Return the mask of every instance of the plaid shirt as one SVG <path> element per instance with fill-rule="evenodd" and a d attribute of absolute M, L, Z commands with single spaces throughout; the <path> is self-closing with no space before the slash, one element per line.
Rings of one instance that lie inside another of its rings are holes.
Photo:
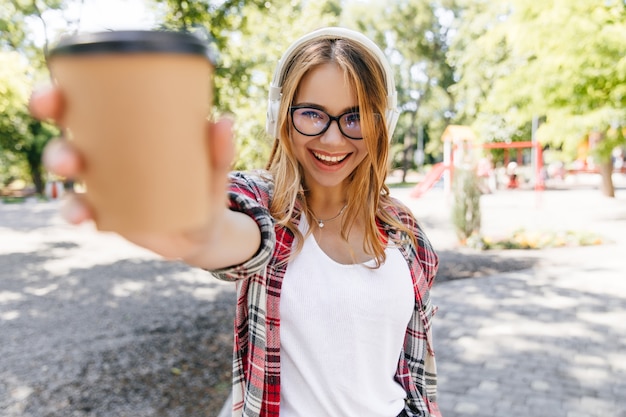
<path fill-rule="evenodd" d="M 219 279 L 237 282 L 237 305 L 235 321 L 233 376 L 233 416 L 258 417 L 278 417 L 280 405 L 280 319 L 279 313 L 281 286 L 288 263 L 281 262 L 289 257 L 294 237 L 287 228 L 275 224 L 269 212 L 269 206 L 274 183 L 266 171 L 247 173 L 238 172 L 231 174 L 229 196 L 231 209 L 249 214 L 258 224 L 261 231 L 262 244 L 257 254 L 243 264 L 211 272 Z M 436 401 L 436 368 L 432 343 L 431 322 L 434 311 L 430 297 L 430 291 L 438 266 L 438 258 L 421 228 L 408 209 L 398 202 L 396 206 L 389 209 L 391 214 L 410 227 L 417 238 L 418 248 L 414 247 L 410 238 L 384 224 L 379 225 L 393 241 L 401 242 L 400 249 L 409 266 L 415 293 L 415 306 L 413 315 L 407 327 L 405 340 L 394 379 L 406 390 L 405 412 L 412 417 L 441 417 Z M 299 212 L 295 212 L 293 220 L 297 225 L 299 219 Z"/>

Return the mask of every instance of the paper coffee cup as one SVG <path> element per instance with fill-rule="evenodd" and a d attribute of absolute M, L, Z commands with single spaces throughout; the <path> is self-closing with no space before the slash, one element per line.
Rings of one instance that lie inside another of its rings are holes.
<path fill-rule="evenodd" d="M 62 39 L 48 54 L 49 68 L 54 81 L 63 93 L 65 108 L 62 124 L 68 138 L 80 150 L 84 165 L 85 196 L 93 212 L 98 230 L 123 233 L 142 232 L 171 232 L 189 230 L 203 225 L 210 217 L 208 196 L 210 180 L 207 145 L 207 121 L 212 100 L 212 78 L 214 63 L 208 44 L 190 34 L 175 32 L 143 31 L 114 31 L 79 34 Z"/>

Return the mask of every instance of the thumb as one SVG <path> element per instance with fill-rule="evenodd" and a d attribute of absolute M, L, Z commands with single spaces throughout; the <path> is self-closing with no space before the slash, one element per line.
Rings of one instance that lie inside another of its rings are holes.
<path fill-rule="evenodd" d="M 234 149 L 233 132 L 234 120 L 230 118 L 223 118 L 218 121 L 209 125 L 208 152 L 209 150 L 209 161 L 212 171 L 217 171 L 220 173 L 227 173 L 231 170 L 234 157 Z"/>
<path fill-rule="evenodd" d="M 209 124 L 208 131 L 208 153 L 209 169 L 211 173 L 211 180 L 210 189 L 215 198 L 224 199 L 227 185 L 227 177 L 232 167 L 234 156 L 233 128 L 234 122 L 231 118 L 223 118 L 216 122 Z"/>

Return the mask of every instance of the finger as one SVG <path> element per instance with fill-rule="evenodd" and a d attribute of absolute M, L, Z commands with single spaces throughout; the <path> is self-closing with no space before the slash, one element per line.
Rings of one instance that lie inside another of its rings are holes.
<path fill-rule="evenodd" d="M 83 164 L 80 156 L 76 149 L 67 141 L 60 139 L 54 139 L 47 144 L 44 150 L 43 157 L 42 159 L 45 167 L 51 172 L 62 177 L 71 178 L 78 176 Z"/>
<path fill-rule="evenodd" d="M 43 120 L 52 120 L 60 124 L 64 105 L 61 91 L 57 88 L 51 85 L 48 86 L 34 91 L 29 100 L 29 112 L 36 118 Z"/>
<path fill-rule="evenodd" d="M 234 156 L 234 149 L 232 128 L 235 121 L 229 118 L 223 118 L 217 122 L 209 125 L 209 142 L 208 140 L 209 159 L 211 174 L 211 181 L 210 188 L 214 194 L 213 200 L 218 202 L 218 199 L 225 199 L 226 196 L 225 192 L 227 184 L 227 175 L 231 169 Z"/>
<path fill-rule="evenodd" d="M 63 204 L 61 208 L 61 215 L 68 223 L 76 225 L 93 219 L 93 213 L 83 198 L 79 195 L 71 193 L 64 197 Z"/>
<path fill-rule="evenodd" d="M 220 173 L 228 173 L 232 167 L 232 163 L 234 156 L 233 129 L 234 121 L 230 118 L 226 117 L 221 119 L 215 123 L 209 125 L 209 133 L 210 137 L 209 144 L 210 161 L 213 170 L 217 170 Z"/>

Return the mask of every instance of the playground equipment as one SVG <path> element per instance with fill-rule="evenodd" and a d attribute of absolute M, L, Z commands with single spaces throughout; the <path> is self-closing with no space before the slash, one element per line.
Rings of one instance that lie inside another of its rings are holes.
<path fill-rule="evenodd" d="M 432 188 L 441 178 L 444 174 L 446 170 L 446 165 L 442 162 L 441 162 L 434 165 L 421 182 L 418 183 L 412 190 L 410 195 L 415 198 L 419 197 Z"/>
<path fill-rule="evenodd" d="M 46 196 L 50 199 L 58 199 L 62 197 L 64 193 L 64 186 L 61 181 L 55 180 L 57 181 L 49 181 L 45 184 L 45 188 L 44 192 Z"/>
<path fill-rule="evenodd" d="M 423 181 L 416 185 L 411 192 L 411 197 L 418 198 L 430 189 L 442 178 L 444 182 L 444 192 L 451 193 L 452 181 L 455 167 L 468 166 L 474 166 L 476 162 L 475 150 L 480 149 L 504 149 L 505 166 L 509 164 L 509 150 L 530 148 L 532 152 L 532 162 L 534 174 L 534 188 L 536 192 L 545 188 L 542 172 L 543 168 L 543 157 L 541 144 L 532 141 L 514 142 L 495 142 L 478 144 L 474 132 L 468 126 L 450 125 L 445 130 L 442 136 L 443 148 L 443 162 L 434 165 L 427 174 Z M 517 179 L 512 177 L 508 185 L 509 188 L 515 188 Z M 517 153 L 517 163 L 521 166 L 521 153 Z"/>

